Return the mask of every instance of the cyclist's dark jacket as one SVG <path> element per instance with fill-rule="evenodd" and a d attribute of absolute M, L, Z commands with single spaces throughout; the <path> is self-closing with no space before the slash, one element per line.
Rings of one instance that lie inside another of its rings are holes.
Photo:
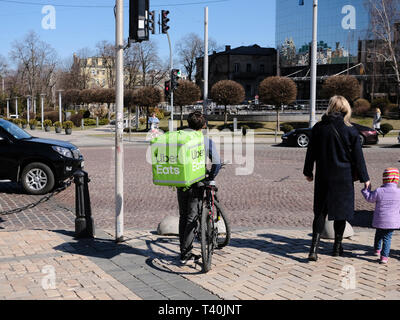
<path fill-rule="evenodd" d="M 209 180 L 214 180 L 218 173 L 221 168 L 221 164 L 220 157 L 216 149 L 215 143 L 214 143 L 212 139 L 210 139 L 206 136 L 204 136 L 205 153 L 207 154 L 210 159 L 212 163 L 212 166 L 209 175 Z"/>

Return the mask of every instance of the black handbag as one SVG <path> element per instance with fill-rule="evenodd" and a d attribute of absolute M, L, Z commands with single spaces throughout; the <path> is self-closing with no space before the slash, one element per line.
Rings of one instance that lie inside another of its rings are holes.
<path fill-rule="evenodd" d="M 336 135 L 339 139 L 341 142 L 345 150 L 345 151 L 349 158 L 350 159 L 352 176 L 353 182 L 356 181 L 360 180 L 358 173 L 357 165 L 356 164 L 351 154 L 351 150 L 350 150 L 348 145 L 347 145 L 342 137 L 337 130 L 335 126 L 331 123 L 331 126 Z"/>

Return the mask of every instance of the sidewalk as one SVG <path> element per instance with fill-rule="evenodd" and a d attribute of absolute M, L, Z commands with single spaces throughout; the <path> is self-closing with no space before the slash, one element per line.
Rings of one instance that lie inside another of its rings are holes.
<path fill-rule="evenodd" d="M 395 234 L 392 243 L 391 256 L 387 265 L 380 265 L 372 254 L 374 229 L 356 229 L 354 238 L 344 240 L 345 257 L 330 257 L 332 240 L 323 240 L 318 262 L 308 262 L 307 257 L 311 239 L 309 230 L 276 229 L 238 230 L 233 232 L 231 245 L 214 253 L 212 270 L 208 274 L 201 273 L 201 266 L 193 263 L 186 266 L 179 265 L 177 260 L 179 245 L 177 236 L 160 236 L 151 231 L 141 230 L 129 230 L 125 232 L 126 242 L 117 245 L 113 240 L 113 230 L 97 231 L 96 239 L 74 240 L 72 231 L 59 231 L 39 230 L 0 231 L 0 299 L 73 299 L 90 300 L 94 299 L 151 300 L 214 300 L 218 299 L 241 300 L 311 300 L 358 299 L 367 300 L 400 299 L 400 238 Z M 200 250 L 197 243 L 194 251 Z"/>
<path fill-rule="evenodd" d="M 59 140 L 68 141 L 79 147 L 110 146 L 115 146 L 115 132 L 110 129 L 110 127 L 105 126 L 86 130 L 74 129 L 71 135 L 66 135 L 63 130 L 61 134 L 56 134 L 54 130 L 47 132 L 40 130 L 36 130 L 24 129 L 29 133 L 34 136 L 42 138 L 58 139 Z M 265 134 L 258 132 L 256 132 L 254 136 L 254 144 L 279 144 L 283 141 L 279 135 L 275 141 L 274 133 Z M 145 133 L 136 133 L 132 132 L 130 136 L 125 132 L 123 141 L 125 145 L 147 144 Z M 379 136 L 379 144 L 374 146 L 398 145 L 397 136 L 393 136 L 385 137 Z M 246 138 L 242 137 L 244 143 Z M 223 137 L 222 133 L 220 137 Z M 223 143 L 223 138 L 221 140 Z"/>

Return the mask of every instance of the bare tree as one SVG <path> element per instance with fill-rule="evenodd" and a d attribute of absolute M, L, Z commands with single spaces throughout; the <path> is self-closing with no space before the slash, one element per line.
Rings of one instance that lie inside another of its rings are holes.
<path fill-rule="evenodd" d="M 108 88 L 113 88 L 115 85 L 115 48 L 113 44 L 105 40 L 104 40 L 102 41 L 101 41 L 96 44 L 97 52 L 97 57 L 101 59 L 102 66 L 106 69 L 105 70 L 107 77 L 108 84 Z"/>
<path fill-rule="evenodd" d="M 22 41 L 14 41 L 10 55 L 11 59 L 15 62 L 18 67 L 19 78 L 27 88 L 24 93 L 33 96 L 39 93 L 46 92 L 51 92 L 52 87 L 55 85 L 55 78 L 54 76 L 58 60 L 56 52 L 50 45 L 42 41 L 35 32 L 29 32 Z"/>
<path fill-rule="evenodd" d="M 194 33 L 189 33 L 182 38 L 176 45 L 176 51 L 178 52 L 179 60 L 186 72 L 188 80 L 192 80 L 193 75 L 195 74 L 196 66 L 196 58 L 204 55 L 204 40 Z M 209 39 L 209 53 L 213 51 L 218 49 L 217 43 L 213 39 Z"/>
<path fill-rule="evenodd" d="M 139 48 L 137 45 L 132 45 L 124 51 L 124 55 L 125 77 L 126 80 L 125 83 L 126 88 L 132 90 L 136 88 L 140 83 L 140 71 Z"/>
<path fill-rule="evenodd" d="M 141 85 L 144 86 L 148 85 L 152 85 L 148 78 L 152 70 L 158 70 L 160 66 L 160 60 L 158 56 L 157 47 L 156 43 L 151 41 L 147 41 L 140 43 L 136 44 L 138 47 L 138 56 L 140 65 L 141 77 Z"/>
<path fill-rule="evenodd" d="M 199 100 L 201 96 L 201 92 L 199 87 L 191 81 L 187 80 L 182 80 L 184 81 L 179 81 L 179 85 L 175 91 L 174 94 L 174 103 L 179 106 L 180 106 L 180 123 L 181 129 L 183 126 L 183 106 L 192 104 Z"/>
<path fill-rule="evenodd" d="M 400 89 L 400 43 L 400 8 L 398 0 L 368 0 L 367 4 L 370 16 L 370 30 L 374 38 L 374 40 L 378 42 L 376 49 L 373 53 L 376 57 L 378 61 L 382 61 L 390 65 L 395 75 L 397 83 L 398 99 L 399 101 Z"/>

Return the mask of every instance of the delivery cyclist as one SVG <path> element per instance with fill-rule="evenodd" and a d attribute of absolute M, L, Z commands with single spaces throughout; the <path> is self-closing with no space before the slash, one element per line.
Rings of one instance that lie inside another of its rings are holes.
<path fill-rule="evenodd" d="M 195 183 L 189 187 L 184 188 L 178 187 L 177 189 L 177 193 L 179 208 L 179 229 L 180 251 L 180 261 L 183 265 L 190 260 L 199 260 L 201 256 L 195 255 L 191 252 L 193 246 L 194 234 L 197 224 L 198 219 L 197 217 L 201 209 L 203 193 L 203 189 Z M 205 136 L 204 138 L 205 152 L 213 163 L 207 180 L 211 181 L 214 180 L 221 167 L 220 157 L 216 149 L 215 144 L 212 140 Z M 190 129 L 198 131 L 206 128 L 206 122 L 204 116 L 199 112 L 197 111 L 189 114 L 187 121 Z"/>

